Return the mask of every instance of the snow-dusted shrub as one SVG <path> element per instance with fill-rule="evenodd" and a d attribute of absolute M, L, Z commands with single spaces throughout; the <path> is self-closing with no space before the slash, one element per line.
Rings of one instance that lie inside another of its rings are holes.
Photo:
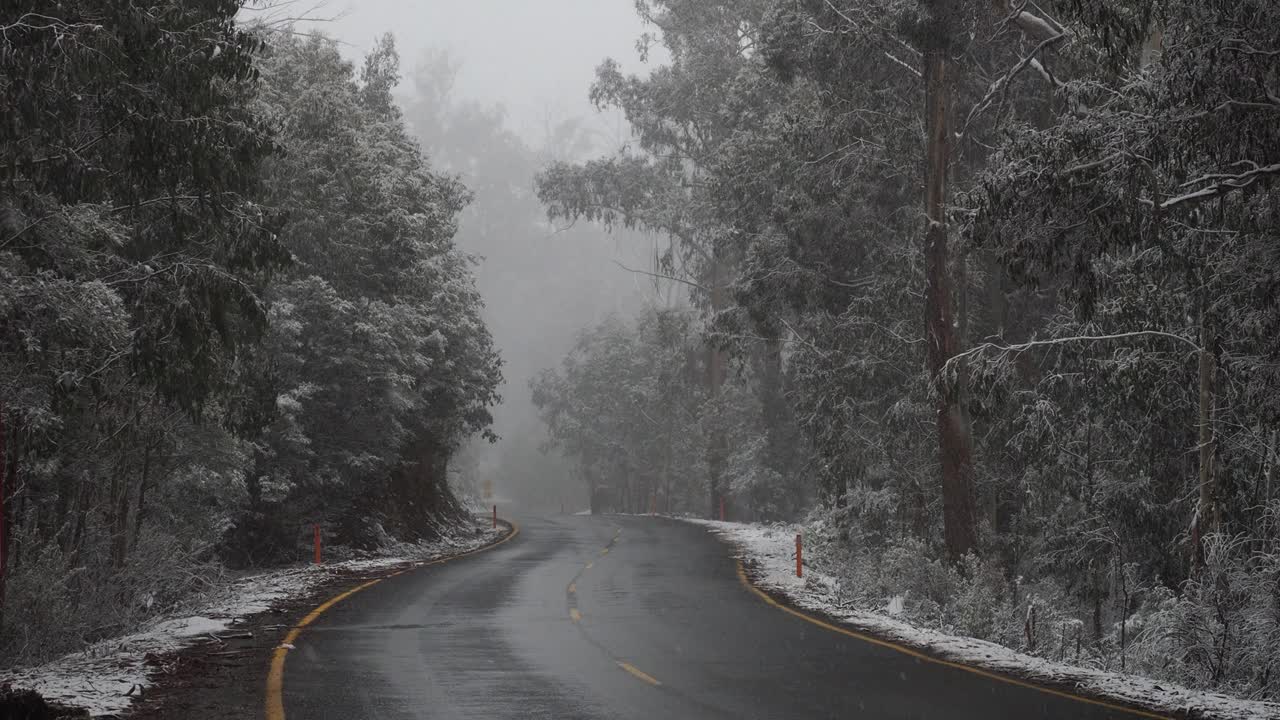
<path fill-rule="evenodd" d="M 144 622 L 174 610 L 224 578 L 222 568 L 202 557 L 173 536 L 149 531 L 142 534 L 125 567 L 114 568 L 102 545 L 87 545 L 78 553 L 66 554 L 57 543 L 47 543 L 14 567 L 6 592 L 3 622 L 0 626 L 0 666 L 36 663 L 79 649 L 88 644 L 134 630 Z"/>
<path fill-rule="evenodd" d="M 922 624 L 936 627 L 945 622 L 945 609 L 954 595 L 959 575 L 944 562 L 930 556 L 924 543 L 913 537 L 891 545 L 879 553 L 868 553 L 862 558 L 863 562 L 878 564 L 881 580 L 877 605 L 882 606 L 895 596 L 903 596 L 903 614 L 906 619 Z"/>
<path fill-rule="evenodd" d="M 1134 666 L 1149 674 L 1192 687 L 1222 689 L 1244 697 L 1273 700 L 1280 697 L 1280 554 L 1275 537 L 1265 544 L 1249 539 L 1212 535 L 1204 540 L 1205 555 L 1203 567 L 1176 592 L 1167 588 L 1154 588 L 1145 609 L 1133 617 L 1131 631 L 1136 631 L 1131 657 Z"/>
<path fill-rule="evenodd" d="M 957 632 L 968 636 L 1008 643 L 1008 628 L 1017 612 L 1013 601 L 1011 584 L 1006 579 L 998 564 L 970 555 L 964 559 L 963 571 L 958 573 L 955 592 L 949 604 L 949 617 Z"/>

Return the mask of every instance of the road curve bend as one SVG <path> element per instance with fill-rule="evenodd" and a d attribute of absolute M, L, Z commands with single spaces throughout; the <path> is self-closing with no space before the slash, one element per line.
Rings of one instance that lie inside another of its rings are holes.
<path fill-rule="evenodd" d="M 995 718 L 1086 720 L 1126 720 L 1154 716 L 1043 691 L 935 663 L 823 627 L 772 604 L 745 586 L 726 546 L 700 526 L 659 518 L 624 516 L 517 517 L 521 534 L 508 543 L 473 557 L 401 573 L 327 606 L 287 642 L 294 645 L 282 670 L 279 712 L 290 720 L 415 719 L 731 720 L 880 719 L 989 720 Z"/>

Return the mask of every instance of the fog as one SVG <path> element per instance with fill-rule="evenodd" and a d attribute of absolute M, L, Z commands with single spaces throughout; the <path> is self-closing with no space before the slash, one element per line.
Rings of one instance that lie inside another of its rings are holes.
<path fill-rule="evenodd" d="M 547 120 L 557 121 L 577 117 L 587 118 L 595 114 L 586 97 L 596 67 L 605 57 L 613 57 L 632 69 L 637 69 L 635 43 L 645 30 L 630 0 L 365 0 L 358 2 L 336 0 L 317 12 L 334 18 L 317 27 L 342 41 L 353 58 L 362 56 L 384 32 L 394 33 L 406 72 L 428 51 L 445 50 L 462 62 L 456 85 L 459 96 L 489 104 L 501 104 L 509 116 L 509 127 L 526 140 L 535 143 L 543 138 Z"/>
<path fill-rule="evenodd" d="M 401 57 L 402 83 L 397 92 L 409 123 L 436 168 L 458 174 L 475 195 L 458 235 L 459 246 L 478 256 L 477 283 L 486 303 L 486 319 L 505 363 L 501 405 L 494 409 L 497 443 L 475 442 L 453 464 L 469 482 L 491 481 L 496 494 L 549 509 L 586 507 L 584 484 L 569 477 L 569 464 L 541 451 L 547 433 L 531 403 L 528 383 L 534 374 L 561 361 L 578 331 L 611 314 L 629 315 L 646 302 L 663 302 L 650 280 L 621 268 L 648 268 L 654 255 L 651 240 L 633 233 L 610 234 L 589 226 L 559 227 L 548 224 L 533 192 L 533 175 L 551 158 L 577 159 L 607 153 L 628 140 L 627 124 L 616 112 L 600 113 L 587 99 L 596 68 L 605 58 L 617 59 L 628 72 L 646 72 L 635 46 L 646 30 L 631 0 L 431 0 L 420 2 L 369 0 L 331 3 L 314 12 L 328 19 L 311 25 L 342 42 L 344 54 L 357 63 L 384 33 L 393 33 Z"/>

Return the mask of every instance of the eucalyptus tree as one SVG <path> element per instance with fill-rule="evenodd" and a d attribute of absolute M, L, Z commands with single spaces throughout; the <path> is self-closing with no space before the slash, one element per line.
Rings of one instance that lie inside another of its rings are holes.
<path fill-rule="evenodd" d="M 235 25 L 239 2 L 184 3 L 155 0 L 128 4 L 18 2 L 6 5 L 0 42 L 0 95 L 7 110 L 0 138 L 5 183 L 0 195 L 0 266 L 5 277 L 0 295 L 0 358 L 4 400 L 0 415 L 4 462 L 0 464 L 0 598 L 16 535 L 29 545 L 27 557 L 53 542 L 73 553 L 100 531 L 113 537 L 115 563 L 124 561 L 130 507 L 140 518 L 148 475 L 137 454 L 116 457 L 110 485 L 86 480 L 98 472 L 94 450 L 136 434 L 165 433 L 167 407 L 198 417 L 226 389 L 239 347 L 262 330 L 267 315 L 252 288 L 285 258 L 274 232 L 279 223 L 254 199 L 261 164 L 274 150 L 271 134 L 250 105 L 257 75 L 252 62 L 262 42 Z"/>
<path fill-rule="evenodd" d="M 538 190 L 551 218 L 590 220 L 611 227 L 619 225 L 665 235 L 671 242 L 655 259 L 655 273 L 681 281 L 692 288 L 694 301 L 706 311 L 709 327 L 724 322 L 732 306 L 732 286 L 742 260 L 733 219 L 722 213 L 711 193 L 710 176 L 724 146 L 759 117 L 774 84 L 756 82 L 765 69 L 757 56 L 760 28 L 770 3 L 764 0 L 745 2 L 691 2 L 683 0 L 637 2 L 641 17 L 660 30 L 660 35 L 642 38 L 642 46 L 661 41 L 671 60 L 645 77 L 623 75 L 616 61 L 608 60 L 599 67 L 590 97 L 598 106 L 622 109 L 634 132 L 638 150 L 625 146 L 614 155 L 580 164 L 554 163 L 540 176 Z M 709 437 L 707 513 L 716 515 L 725 498 L 725 467 L 730 455 L 725 433 L 717 430 Z M 707 383 L 710 394 L 709 413 L 716 414 L 729 373 L 729 339 L 713 332 L 708 341 Z M 778 351 L 776 339 L 765 343 Z"/>
<path fill-rule="evenodd" d="M 1088 336 L 1076 342 L 1103 343 L 1092 354 L 1109 357 L 1118 374 L 1122 356 L 1151 373 L 1134 388 L 1143 393 L 1176 377 L 1181 392 L 1169 394 L 1155 416 L 1163 429 L 1155 452 L 1181 458 L 1188 449 L 1196 454 L 1195 500 L 1184 534 L 1193 564 L 1202 560 L 1202 538 L 1229 525 L 1240 528 L 1256 520 L 1260 488 L 1275 449 L 1267 429 L 1277 420 L 1271 389 L 1276 380 L 1268 361 L 1275 353 L 1276 313 L 1268 295 L 1275 282 L 1274 223 L 1277 164 L 1277 70 L 1272 38 L 1280 16 L 1271 3 L 1121 3 L 1110 12 L 1086 3 L 1068 17 L 1096 42 L 1099 57 L 1089 73 L 1068 82 L 1065 92 L 1076 109 L 1046 128 L 1016 125 L 1002 161 L 988 172 L 982 210 L 991 230 L 985 239 L 1025 283 L 1060 284 L 1064 299 L 1079 311 L 1062 334 Z M 1182 497 L 1186 488 L 1176 482 L 1165 494 Z M 1186 477 L 1183 466 L 1170 476 Z"/>
<path fill-rule="evenodd" d="M 263 64 L 262 114 L 277 123 L 284 155 L 267 166 L 267 201 L 291 217 L 281 237 L 295 264 L 266 291 L 272 328 L 246 374 L 242 408 L 245 430 L 255 437 L 255 467 L 248 479 L 249 510 L 236 529 L 235 548 L 268 555 L 291 549 L 299 522 L 320 517 L 339 524 L 342 538 L 361 543 L 375 542 L 386 529 L 408 539 L 431 533 L 440 520 L 457 514 L 446 480 L 447 459 L 465 438 L 488 427 L 500 372 L 471 273 L 471 260 L 452 246 L 457 217 L 469 195 L 456 181 L 433 173 L 408 134 L 391 92 L 399 80 L 398 57 L 390 37 L 384 37 L 356 71 L 330 39 L 276 34 Z"/>
<path fill-rule="evenodd" d="M 548 427 L 548 442 L 574 460 L 590 495 L 593 512 L 603 510 L 608 502 L 624 511 L 645 512 L 655 510 L 686 512 L 695 508 L 706 475 L 696 457 L 708 431 L 699 412 L 707 390 L 699 378 L 704 371 L 693 314 L 689 309 L 650 309 L 631 322 L 614 316 L 580 334 L 578 341 L 557 368 L 545 369 L 531 384 L 533 399 Z"/>

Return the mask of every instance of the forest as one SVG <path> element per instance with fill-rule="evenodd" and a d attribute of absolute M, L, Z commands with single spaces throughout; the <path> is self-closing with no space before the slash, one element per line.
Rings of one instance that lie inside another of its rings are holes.
<path fill-rule="evenodd" d="M 0 175 L 0 624 L 0 656 L 8 663 L 38 662 L 130 630 L 213 587 L 229 569 L 300 561 L 315 524 L 329 541 L 358 549 L 429 538 L 471 515 L 450 481 L 450 460 L 474 437 L 488 435 L 502 371 L 474 279 L 475 260 L 453 241 L 471 192 L 452 175 L 437 171 L 419 148 L 393 95 L 402 73 L 394 41 L 386 35 L 359 64 L 345 60 L 336 41 L 245 16 L 237 0 L 112 2 L 60 2 L 56 18 L 38 1 L 6 4 L 0 29 Z"/>
<path fill-rule="evenodd" d="M 640 230 L 664 239 L 645 277 L 681 289 L 680 298 L 583 329 L 569 353 L 530 384 L 552 447 L 572 460 L 596 511 L 659 512 L 743 521 L 803 520 L 815 563 L 842 580 L 843 604 L 874 611 L 896 603 L 914 624 L 1000 643 L 1023 653 L 1257 699 L 1280 698 L 1280 415 L 1280 4 L 1266 0 L 637 0 L 650 32 L 638 46 L 667 56 L 645 74 L 624 73 L 612 59 L 600 64 L 589 96 L 598 107 L 623 111 L 634 134 L 620 149 L 580 162 L 551 162 L 537 177 L 537 191 L 551 223 L 591 222 L 613 230 Z"/>
<path fill-rule="evenodd" d="M 247 573 L 306 562 L 316 526 L 329 544 L 364 552 L 441 537 L 469 522 L 478 478 L 495 481 L 521 513 L 559 507 L 564 524 L 578 511 L 700 518 L 803 531 L 807 564 L 835 580 L 833 603 L 1042 658 L 1255 701 L 1280 702 L 1280 32 L 1280 2 L 1256 0 L 630 0 L 647 31 L 635 44 L 640 64 L 602 58 L 584 95 L 604 118 L 621 118 L 624 137 L 610 138 L 576 119 L 548 123 L 541 143 L 513 132 L 503 111 L 456 93 L 457 63 L 446 51 L 403 62 L 390 33 L 358 52 L 268 0 L 60 1 L 11 0 L 0 14 L 0 656 L 3 666 L 35 665 L 134 631 Z M 648 291 L 639 303 L 603 271 L 612 243 L 628 248 L 609 268 Z"/>

